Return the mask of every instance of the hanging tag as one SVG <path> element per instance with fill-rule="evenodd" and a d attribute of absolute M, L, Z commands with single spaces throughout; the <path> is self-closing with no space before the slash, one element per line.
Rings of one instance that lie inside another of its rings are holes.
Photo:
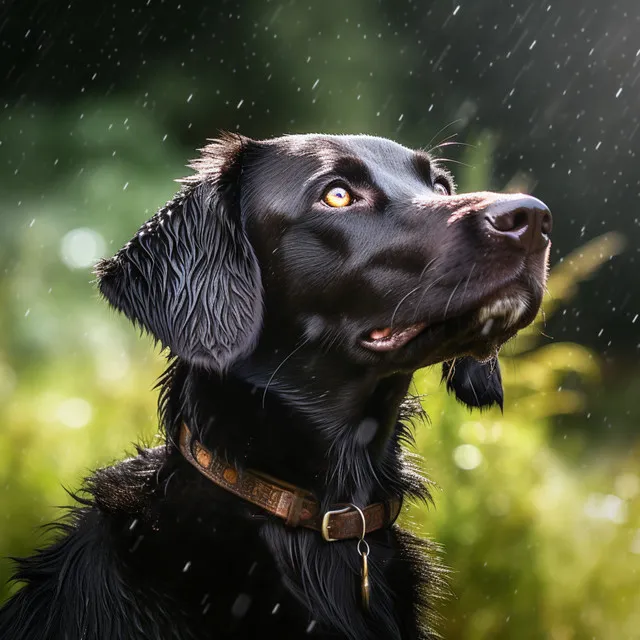
<path fill-rule="evenodd" d="M 361 592 L 363 605 L 366 611 L 369 611 L 370 599 L 370 583 L 369 579 L 368 558 L 368 554 L 365 552 L 361 554 L 362 560 L 361 585 Z"/>
<path fill-rule="evenodd" d="M 356 547 L 358 552 L 362 559 L 361 582 L 361 593 L 363 608 L 368 613 L 370 606 L 370 586 L 368 560 L 370 549 L 369 545 L 365 539 L 366 532 L 366 520 L 364 512 L 358 506 L 351 504 L 350 506 L 357 510 L 362 520 L 362 527 L 361 534 Z"/>

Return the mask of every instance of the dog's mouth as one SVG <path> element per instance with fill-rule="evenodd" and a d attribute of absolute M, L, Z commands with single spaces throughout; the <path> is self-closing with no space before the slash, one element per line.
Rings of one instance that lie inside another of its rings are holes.
<path fill-rule="evenodd" d="M 427 323 L 419 323 L 403 328 L 395 328 L 387 327 L 372 330 L 367 337 L 363 337 L 360 341 L 363 346 L 371 350 L 379 352 L 385 352 L 397 350 L 405 345 L 424 330 L 427 327 Z"/>
<path fill-rule="evenodd" d="M 435 322 L 422 322 L 405 326 L 374 328 L 360 338 L 360 344 L 367 349 L 376 352 L 389 352 L 398 350 L 423 333 L 441 326 L 451 321 L 462 318 L 468 319 L 468 327 L 478 334 L 478 338 L 484 338 L 488 340 L 502 334 L 508 337 L 526 314 L 530 307 L 526 299 L 521 295 L 514 294 L 493 299 L 474 310 L 468 310 L 453 315 L 448 319 Z"/>

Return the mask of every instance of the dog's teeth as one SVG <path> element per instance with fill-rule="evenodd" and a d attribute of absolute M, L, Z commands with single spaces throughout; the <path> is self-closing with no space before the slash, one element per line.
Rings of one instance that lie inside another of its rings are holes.
<path fill-rule="evenodd" d="M 373 330 L 370 334 L 370 338 L 373 340 L 377 340 L 386 338 L 390 336 L 392 332 L 391 327 L 386 328 Z"/>
<path fill-rule="evenodd" d="M 526 310 L 527 306 L 526 301 L 519 297 L 500 299 L 492 302 L 479 310 L 478 315 L 479 322 L 483 324 L 482 335 L 486 335 L 491 327 L 487 327 L 487 321 L 499 318 L 503 318 L 507 326 L 514 325 Z"/>

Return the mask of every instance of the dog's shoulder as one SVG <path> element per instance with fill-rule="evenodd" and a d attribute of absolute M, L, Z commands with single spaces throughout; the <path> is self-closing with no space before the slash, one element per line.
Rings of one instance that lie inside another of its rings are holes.
<path fill-rule="evenodd" d="M 93 504 L 101 511 L 115 516 L 122 515 L 137 515 L 146 509 L 150 497 L 162 481 L 162 471 L 167 458 L 167 451 L 165 445 L 153 448 L 137 448 L 137 455 L 120 461 L 112 465 L 99 469 L 85 481 L 84 490 L 90 497 Z"/>
<path fill-rule="evenodd" d="M 163 620 L 162 611 L 156 608 L 152 617 L 141 601 L 142 594 L 136 593 L 128 577 L 122 550 L 117 543 L 122 526 L 130 528 L 136 517 L 143 518 L 165 459 L 165 449 L 161 447 L 153 449 L 138 449 L 138 455 L 97 471 L 85 481 L 83 488 L 75 495 L 76 503 L 61 520 L 48 527 L 55 536 L 54 541 L 29 557 L 16 560 L 16 570 L 13 579 L 24 585 L 0 610 L 0 637 L 15 640 L 79 640 L 83 638 L 101 639 L 150 637 L 146 635 L 136 635 L 136 629 L 157 628 L 156 638 L 166 638 L 164 629 L 172 627 L 168 619 Z"/>
<path fill-rule="evenodd" d="M 55 542 L 37 551 L 31 556 L 16 560 L 17 569 L 12 579 L 24 585 L 0 610 L 0 637 L 21 640 L 64 638 L 74 640 L 86 637 L 99 638 L 120 637 L 118 633 L 111 633 L 119 623 L 111 604 L 121 602 L 122 581 L 117 565 L 110 561 L 112 552 L 103 517 L 97 507 L 85 505 L 71 509 L 64 519 L 49 527 L 58 534 Z M 104 629 L 99 635 L 94 632 L 100 624 Z"/>

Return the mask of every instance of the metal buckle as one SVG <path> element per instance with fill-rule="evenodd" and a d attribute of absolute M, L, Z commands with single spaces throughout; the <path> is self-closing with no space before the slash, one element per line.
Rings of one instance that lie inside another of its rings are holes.
<path fill-rule="evenodd" d="M 340 538 L 330 538 L 328 529 L 329 525 L 330 515 L 346 513 L 354 508 L 351 506 L 347 506 L 340 509 L 327 511 L 323 516 L 321 529 L 321 533 L 324 540 L 328 542 L 338 541 Z"/>

